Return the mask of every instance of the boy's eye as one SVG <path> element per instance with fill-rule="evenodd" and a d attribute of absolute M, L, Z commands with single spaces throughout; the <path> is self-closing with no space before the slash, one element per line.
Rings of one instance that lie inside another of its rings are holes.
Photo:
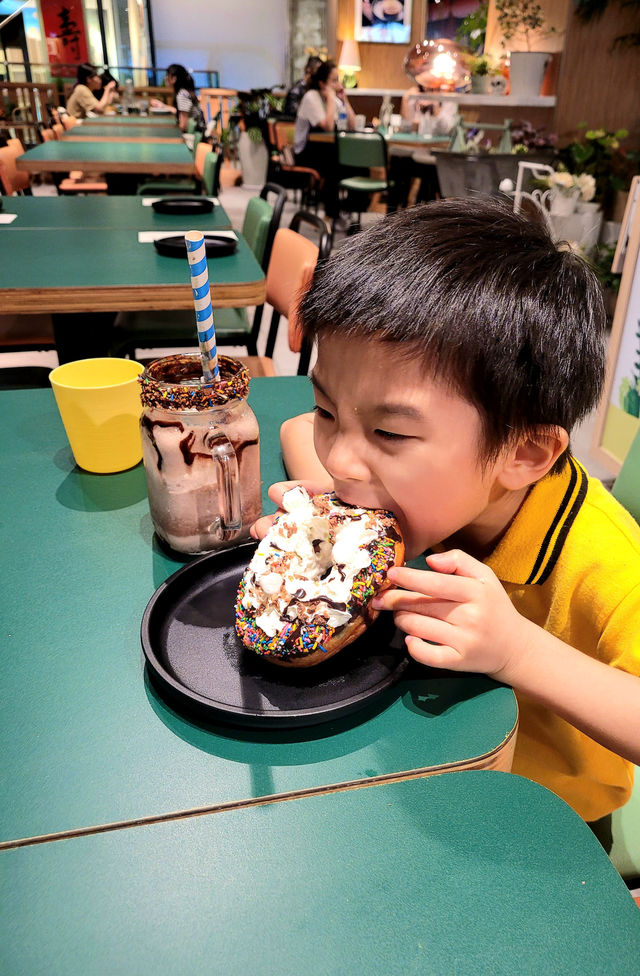
<path fill-rule="evenodd" d="M 320 406 L 316 404 L 313 409 L 315 414 L 319 417 L 323 419 L 332 419 L 332 416 L 330 412 Z"/>
<path fill-rule="evenodd" d="M 388 431 L 381 429 L 376 429 L 374 432 L 375 435 L 380 438 L 386 440 L 401 440 L 406 439 L 407 435 L 397 433 Z"/>

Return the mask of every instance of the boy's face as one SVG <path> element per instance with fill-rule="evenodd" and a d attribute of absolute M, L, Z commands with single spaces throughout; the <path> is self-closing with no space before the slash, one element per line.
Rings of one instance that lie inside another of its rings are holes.
<path fill-rule="evenodd" d="M 498 482 L 500 461 L 482 468 L 477 458 L 482 428 L 477 408 L 425 374 L 419 363 L 401 356 L 391 343 L 335 337 L 322 337 L 313 376 L 317 408 L 313 436 L 318 456 L 334 480 L 336 493 L 343 501 L 363 507 L 391 509 L 397 517 L 403 531 L 407 558 L 415 557 L 429 547 L 456 536 L 455 545 L 484 543 L 504 529 L 504 525 L 492 525 L 504 491 Z"/>

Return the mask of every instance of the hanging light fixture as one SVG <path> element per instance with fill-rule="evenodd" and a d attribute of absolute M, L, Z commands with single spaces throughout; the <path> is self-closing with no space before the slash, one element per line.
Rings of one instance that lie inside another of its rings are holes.
<path fill-rule="evenodd" d="M 467 49 L 451 40 L 443 38 L 422 41 L 417 43 L 406 56 L 403 63 L 404 70 L 423 90 L 438 91 L 442 92 L 459 90 L 469 84 L 470 78 L 466 60 L 469 54 Z"/>
<path fill-rule="evenodd" d="M 357 74 L 361 69 L 359 49 L 358 42 L 353 39 L 348 39 L 343 41 L 338 61 L 338 68 L 342 78 L 343 83 L 346 88 L 353 88 L 357 87 Z"/>

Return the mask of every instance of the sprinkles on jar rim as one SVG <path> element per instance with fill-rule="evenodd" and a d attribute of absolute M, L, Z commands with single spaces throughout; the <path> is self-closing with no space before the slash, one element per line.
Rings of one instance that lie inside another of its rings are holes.
<path fill-rule="evenodd" d="M 199 355 L 174 355 L 157 360 L 149 365 L 138 378 L 142 404 L 146 407 L 158 407 L 176 410 L 205 410 L 247 397 L 249 390 L 249 373 L 242 363 L 229 357 L 219 356 L 220 380 L 212 384 L 202 383 L 202 365 Z"/>

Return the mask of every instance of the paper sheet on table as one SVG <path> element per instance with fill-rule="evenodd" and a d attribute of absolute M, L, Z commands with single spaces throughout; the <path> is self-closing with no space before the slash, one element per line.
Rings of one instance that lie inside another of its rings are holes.
<path fill-rule="evenodd" d="M 156 197 L 151 196 L 147 197 L 141 197 L 142 205 L 147 207 L 152 205 L 155 202 L 162 199 L 169 199 L 169 197 Z M 202 197 L 202 199 L 206 199 L 210 201 L 215 205 L 219 205 L 219 198 L 215 197 Z"/>
<path fill-rule="evenodd" d="M 146 231 L 138 232 L 138 243 L 151 243 L 156 240 L 166 239 L 184 235 L 189 231 L 185 230 L 174 230 L 170 231 Z M 237 234 L 233 231 L 228 231 L 221 230 L 217 231 L 204 232 L 204 237 L 223 237 L 237 240 Z"/>
<path fill-rule="evenodd" d="M 18 214 L 0 213 L 0 224 L 10 224 L 15 220 Z"/>

